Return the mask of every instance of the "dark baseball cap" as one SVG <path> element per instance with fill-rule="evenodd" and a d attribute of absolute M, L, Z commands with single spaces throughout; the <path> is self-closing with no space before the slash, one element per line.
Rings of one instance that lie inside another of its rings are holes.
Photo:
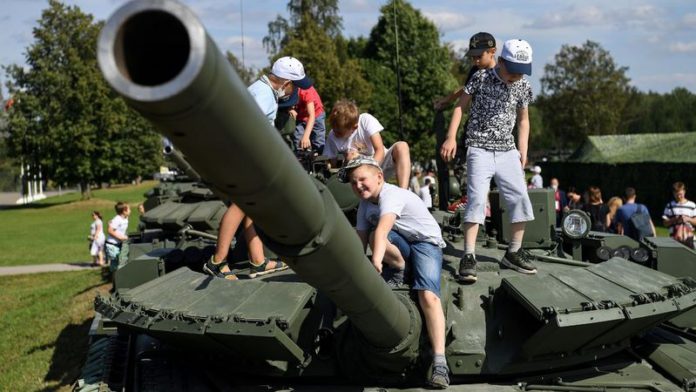
<path fill-rule="evenodd" d="M 485 32 L 479 32 L 471 37 L 469 44 L 469 49 L 466 55 L 470 57 L 476 56 L 480 56 L 484 52 L 492 48 L 496 48 L 496 41 L 494 37 L 490 34 Z"/>

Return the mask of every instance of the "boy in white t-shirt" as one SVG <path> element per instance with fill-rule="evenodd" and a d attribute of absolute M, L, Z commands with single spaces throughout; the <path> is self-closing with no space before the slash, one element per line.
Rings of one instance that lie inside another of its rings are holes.
<path fill-rule="evenodd" d="M 108 235 L 106 240 L 105 249 L 106 256 L 109 267 L 112 272 L 119 268 L 119 258 L 123 242 L 128 240 L 127 232 L 129 223 L 130 209 L 129 204 L 120 201 L 116 203 L 114 208 L 117 215 L 110 221 L 107 229 Z"/>
<path fill-rule="evenodd" d="M 395 176 L 399 187 L 408 189 L 411 166 L 409 147 L 407 143 L 402 141 L 397 142 L 389 148 L 385 147 L 380 133 L 384 128 L 376 118 L 368 113 L 360 114 L 357 106 L 354 102 L 343 99 L 335 103 L 330 115 L 330 122 L 332 129 L 328 135 L 323 154 L 331 160 L 332 166 L 336 166 L 336 158 L 339 153 L 344 155 L 346 162 L 360 155 L 373 158 L 380 164 L 385 177 L 390 178 Z"/>
<path fill-rule="evenodd" d="M 432 183 L 430 178 L 426 178 L 424 182 L 424 185 L 420 187 L 419 191 L 419 195 L 421 199 L 429 210 L 432 210 L 433 205 L 432 202 L 432 197 L 430 189 L 430 187 Z"/>
<path fill-rule="evenodd" d="M 342 177 L 349 180 L 354 192 L 361 200 L 358 208 L 356 230 L 365 248 L 369 241 L 372 252 L 372 263 L 377 271 L 381 274 L 383 263 L 403 270 L 407 263 L 413 274 L 414 281 L 411 289 L 418 291 L 418 299 L 425 318 L 428 335 L 434 355 L 431 375 L 427 382 L 434 388 L 446 388 L 449 384 L 449 371 L 445 358 L 445 320 L 440 297 L 440 284 L 443 259 L 442 249 L 446 246 L 443 240 L 439 226 L 420 199 L 412 192 L 385 182 L 383 173 L 379 163 L 374 159 L 367 157 L 359 157 L 348 162 L 343 169 L 347 173 Z"/>

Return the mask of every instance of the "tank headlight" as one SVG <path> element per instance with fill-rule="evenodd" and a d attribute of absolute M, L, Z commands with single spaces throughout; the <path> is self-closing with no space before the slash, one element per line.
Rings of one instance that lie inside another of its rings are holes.
<path fill-rule="evenodd" d="M 588 215 L 584 212 L 580 210 L 572 210 L 563 218 L 561 227 L 564 235 L 572 239 L 578 239 L 586 237 L 590 230 L 591 225 L 591 221 Z"/>

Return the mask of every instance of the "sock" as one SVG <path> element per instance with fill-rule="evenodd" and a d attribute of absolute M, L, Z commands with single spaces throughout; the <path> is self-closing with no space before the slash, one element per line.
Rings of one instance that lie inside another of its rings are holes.
<path fill-rule="evenodd" d="M 511 240 L 508 250 L 511 253 L 516 253 L 521 247 L 521 241 L 519 241 Z"/>
<path fill-rule="evenodd" d="M 434 354 L 433 361 L 434 365 L 439 365 L 447 367 L 447 365 L 446 358 L 444 354 Z"/>
<path fill-rule="evenodd" d="M 473 244 L 465 244 L 464 251 L 465 254 L 472 254 L 473 256 L 475 249 L 475 243 Z"/>

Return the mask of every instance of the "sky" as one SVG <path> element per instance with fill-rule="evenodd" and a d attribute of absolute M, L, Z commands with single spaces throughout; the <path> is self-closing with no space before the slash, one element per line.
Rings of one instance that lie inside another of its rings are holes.
<path fill-rule="evenodd" d="M 496 37 L 499 49 L 505 40 L 515 38 L 527 39 L 533 47 L 533 73 L 530 78 L 535 95 L 540 92 L 544 65 L 552 62 L 563 45 L 581 45 L 588 40 L 597 42 L 610 53 L 617 65 L 628 67 L 627 75 L 638 90 L 666 93 L 677 87 L 684 87 L 696 94 L 696 0 L 613 0 L 558 1 L 536 0 L 411 0 L 411 4 L 437 25 L 442 39 L 458 48 L 467 47 L 470 36 L 480 31 L 490 32 Z M 247 65 L 259 68 L 268 65 L 268 55 L 261 43 L 267 32 L 267 24 L 278 15 L 287 17 L 287 0 L 180 0 L 197 14 L 210 35 L 222 51 L 230 50 Z M 0 65 L 25 64 L 25 50 L 33 41 L 32 32 L 48 0 L 0 0 L 0 22 L 3 32 L 0 36 Z M 380 10 L 387 0 L 339 0 L 340 15 L 343 19 L 343 34 L 348 37 L 367 36 L 379 18 Z M 62 0 L 66 4 L 73 5 L 101 20 L 108 18 L 126 0 Z M 1 70 L 0 79 L 5 94 L 6 73 Z M 407 48 L 402 48 L 401 55 L 408 56 Z"/>

